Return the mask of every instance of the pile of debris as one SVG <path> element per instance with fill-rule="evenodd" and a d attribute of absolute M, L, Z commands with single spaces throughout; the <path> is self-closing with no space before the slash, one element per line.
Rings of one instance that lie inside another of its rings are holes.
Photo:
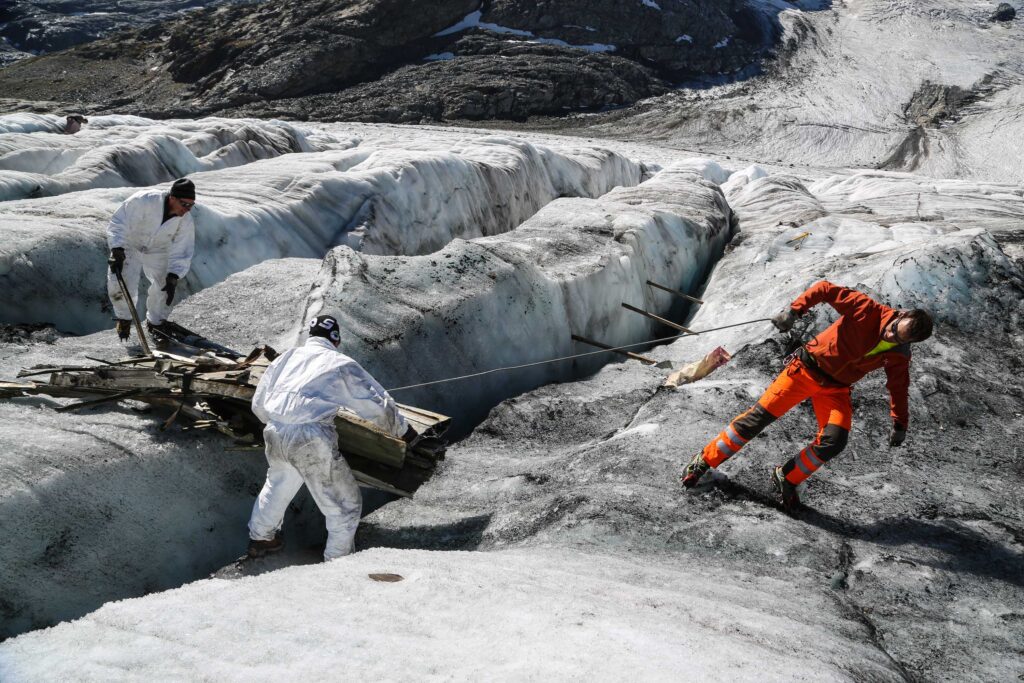
<path fill-rule="evenodd" d="M 148 355 L 114 362 L 97 359 L 97 366 L 38 366 L 19 372 L 19 381 L 0 382 L 0 399 L 42 394 L 57 397 L 86 399 L 56 408 L 60 413 L 128 399 L 171 410 L 160 429 L 167 429 L 177 422 L 185 429 L 207 429 L 219 431 L 235 440 L 234 450 L 262 451 L 262 424 L 251 411 L 251 402 L 261 375 L 278 354 L 268 346 L 258 347 L 245 357 L 177 325 L 169 336 L 158 340 L 158 347 Z M 343 410 L 335 418 L 339 447 L 360 484 L 408 497 L 430 477 L 447 449 L 443 437 L 452 420 L 445 416 L 399 403 L 400 411 L 419 436 L 410 444 Z M 44 381 L 28 378 L 46 376 Z"/>

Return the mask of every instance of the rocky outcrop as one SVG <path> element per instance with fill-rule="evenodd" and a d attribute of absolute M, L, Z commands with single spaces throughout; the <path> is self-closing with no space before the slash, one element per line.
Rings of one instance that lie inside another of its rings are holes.
<path fill-rule="evenodd" d="M 961 107 L 977 98 L 972 91 L 956 86 L 944 85 L 925 81 L 904 108 L 904 116 L 908 122 L 921 126 L 935 127 L 944 120 L 956 116 Z"/>
<path fill-rule="evenodd" d="M 648 0 L 625 4 L 607 0 L 527 3 L 520 0 L 350 0 L 346 2 L 282 0 L 275 2 L 231 4 L 191 12 L 170 21 L 0 70 L 0 88 L 19 98 L 96 102 L 93 110 L 113 110 L 155 116 L 190 116 L 212 112 L 269 114 L 302 119 L 352 119 L 399 122 L 452 119 L 513 119 L 622 106 L 666 91 L 672 83 L 692 77 L 733 72 L 756 60 L 777 35 L 772 13 L 753 9 L 744 0 Z"/>
<path fill-rule="evenodd" d="M 524 119 L 532 115 L 561 115 L 567 111 L 594 110 L 625 105 L 637 100 L 666 92 L 670 85 L 656 76 L 653 71 L 624 58 L 603 54 L 586 55 L 570 48 L 548 45 L 528 45 L 519 39 L 498 44 L 473 36 L 458 43 L 475 43 L 495 48 L 489 52 L 401 67 L 377 80 L 357 85 L 339 92 L 308 97 L 254 103 L 225 113 L 253 116 L 299 119 L 324 119 L 335 118 L 373 122 L 411 123 L 434 120 Z"/>
<path fill-rule="evenodd" d="M 1008 3 L 1003 2 L 999 4 L 995 12 L 991 15 L 990 20 L 994 21 L 1005 22 L 1014 20 L 1016 16 L 1016 11 L 1014 7 Z"/>
<path fill-rule="evenodd" d="M 348 3 L 310 2 L 263 3 L 256 7 L 230 7 L 207 13 L 203 22 L 179 21 L 162 51 L 168 70 L 176 81 L 190 83 L 203 99 L 230 103 L 287 97 L 338 90 L 357 82 L 370 80 L 402 64 L 429 53 L 429 46 L 422 43 L 475 8 L 478 0 L 443 0 L 436 2 L 409 2 L 405 0 L 364 0 Z"/>
<path fill-rule="evenodd" d="M 16 52 L 17 58 L 62 50 L 106 36 L 120 30 L 137 29 L 142 26 L 166 19 L 182 11 L 220 4 L 233 0 L 11 0 L 0 2 L 0 45 L 7 41 Z M 0 66 L 5 61 L 0 53 Z"/>

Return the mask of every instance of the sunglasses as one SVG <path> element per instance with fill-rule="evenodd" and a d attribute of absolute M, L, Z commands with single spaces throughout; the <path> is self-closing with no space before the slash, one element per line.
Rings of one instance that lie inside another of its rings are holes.
<path fill-rule="evenodd" d="M 191 209 L 195 205 L 195 201 L 186 200 L 179 198 L 175 198 L 182 207 L 186 209 Z"/>
<path fill-rule="evenodd" d="M 909 341 L 909 339 L 902 339 L 899 333 L 899 324 L 903 321 L 907 319 L 905 316 L 899 316 L 890 324 L 889 328 L 890 336 L 898 343 L 905 343 Z"/>

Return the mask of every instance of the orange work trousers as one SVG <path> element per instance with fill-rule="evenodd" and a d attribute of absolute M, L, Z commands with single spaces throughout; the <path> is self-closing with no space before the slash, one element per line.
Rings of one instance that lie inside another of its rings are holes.
<path fill-rule="evenodd" d="M 835 454 L 835 445 L 841 450 L 852 423 L 851 387 L 823 386 L 817 382 L 800 359 L 796 358 L 790 362 L 758 400 L 757 405 L 738 416 L 716 437 L 705 446 L 703 453 L 705 461 L 714 468 L 736 453 L 766 426 L 806 399 L 811 399 L 819 429 L 815 440 L 784 466 L 786 477 L 792 484 L 799 484 Z M 841 444 L 830 445 L 822 443 L 822 436 L 831 424 L 842 430 Z"/>

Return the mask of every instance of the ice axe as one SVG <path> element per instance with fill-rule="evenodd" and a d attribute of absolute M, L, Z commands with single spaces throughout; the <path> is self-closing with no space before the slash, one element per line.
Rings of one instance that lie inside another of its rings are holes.
<path fill-rule="evenodd" d="M 146 338 L 133 300 L 129 293 L 128 288 L 119 269 L 112 272 L 114 272 L 124 298 L 127 304 L 137 331 L 138 336 L 144 352 L 146 356 L 152 357 L 153 355 Z"/>

